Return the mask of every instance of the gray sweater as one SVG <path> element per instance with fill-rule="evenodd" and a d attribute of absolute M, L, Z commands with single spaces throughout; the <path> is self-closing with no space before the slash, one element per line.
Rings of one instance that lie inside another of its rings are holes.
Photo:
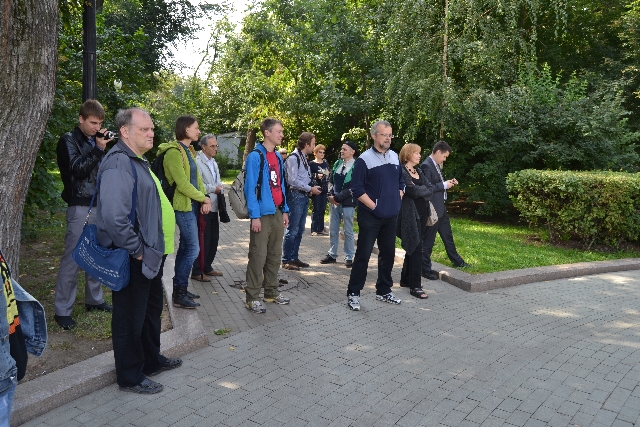
<path fill-rule="evenodd" d="M 140 158 L 120 139 L 102 161 L 98 173 L 100 184 L 98 195 L 97 225 L 99 242 L 105 247 L 117 247 L 126 249 L 134 259 L 143 254 L 142 271 L 149 280 L 158 274 L 164 251 L 164 238 L 162 230 L 161 207 L 157 186 L 151 175 L 146 158 Z M 134 185 L 134 178 L 130 158 L 133 162 L 137 175 L 137 195 L 135 224 L 130 223 L 129 216 L 132 206 L 132 196 Z"/>

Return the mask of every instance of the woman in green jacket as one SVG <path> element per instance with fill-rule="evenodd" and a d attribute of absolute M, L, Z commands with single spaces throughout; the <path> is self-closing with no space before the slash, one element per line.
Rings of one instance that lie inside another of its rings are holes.
<path fill-rule="evenodd" d="M 179 246 L 175 259 L 175 274 L 173 280 L 173 304 L 177 307 L 192 309 L 200 305 L 192 300 L 198 296 L 187 291 L 191 268 L 199 253 L 199 246 L 197 222 L 197 211 L 207 215 L 211 208 L 211 202 L 199 173 L 195 159 L 195 151 L 191 144 L 197 140 L 201 134 L 196 117 L 185 115 L 178 118 L 176 122 L 175 133 L 177 142 L 164 143 L 159 146 L 158 156 L 166 152 L 163 163 L 165 174 L 169 183 L 176 186 L 175 194 L 172 202 L 176 218 L 176 222 L 180 230 Z"/>

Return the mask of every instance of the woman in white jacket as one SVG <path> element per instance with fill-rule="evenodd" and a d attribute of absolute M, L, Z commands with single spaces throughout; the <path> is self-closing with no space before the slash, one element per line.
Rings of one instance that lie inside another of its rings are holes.
<path fill-rule="evenodd" d="M 195 260 L 192 269 L 192 279 L 204 282 L 210 282 L 208 276 L 223 276 L 221 271 L 213 269 L 212 264 L 215 258 L 219 241 L 219 228 L 218 195 L 223 194 L 223 187 L 218 166 L 214 159 L 218 150 L 218 145 L 216 137 L 212 134 L 207 134 L 200 139 L 201 152 L 200 150 L 195 158 L 207 192 L 211 199 L 212 204 L 210 212 L 204 216 L 205 221 L 204 244 L 205 255 L 204 256 L 204 268 L 201 269 L 199 257 Z"/>

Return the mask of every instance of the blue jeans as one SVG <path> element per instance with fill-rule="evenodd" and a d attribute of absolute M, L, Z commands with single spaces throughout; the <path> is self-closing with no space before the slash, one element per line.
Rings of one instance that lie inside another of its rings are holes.
<path fill-rule="evenodd" d="M 13 384 L 7 389 L 0 393 L 0 427 L 9 427 L 10 416 L 11 412 L 13 399 L 16 387 L 17 384 Z"/>
<path fill-rule="evenodd" d="M 311 232 L 324 232 L 324 216 L 326 208 L 328 197 L 328 193 L 322 193 L 322 194 L 310 196 L 313 204 L 312 213 Z"/>
<path fill-rule="evenodd" d="M 180 230 L 179 245 L 175 260 L 175 271 L 173 281 L 173 286 L 182 286 L 187 287 L 189 282 L 189 277 L 193 264 L 199 253 L 199 243 L 198 236 L 197 219 L 195 209 L 190 212 L 175 211 L 176 222 Z"/>
<path fill-rule="evenodd" d="M 332 258 L 336 259 L 338 255 L 339 237 L 340 221 L 344 220 L 344 233 L 345 237 L 344 244 L 345 260 L 353 260 L 355 249 L 353 227 L 353 220 L 355 212 L 355 207 L 343 207 L 342 205 L 336 206 L 331 203 L 330 210 L 330 248 L 328 253 Z"/>
<path fill-rule="evenodd" d="M 308 209 L 309 199 L 307 195 L 295 190 L 291 190 L 287 192 L 287 202 L 289 209 L 289 224 L 284 235 L 282 261 L 284 263 L 295 261 L 299 259 L 299 249 L 302 237 L 304 233 Z"/>
<path fill-rule="evenodd" d="M 366 209 L 359 209 L 358 216 L 359 234 L 357 247 L 350 277 L 347 294 L 359 295 L 366 281 L 368 265 L 374 245 L 377 239 L 378 249 L 378 277 L 376 281 L 376 295 L 384 295 L 390 292 L 393 285 L 393 281 L 391 275 L 395 257 L 395 246 L 397 217 L 386 218 L 382 219 L 376 217 Z"/>

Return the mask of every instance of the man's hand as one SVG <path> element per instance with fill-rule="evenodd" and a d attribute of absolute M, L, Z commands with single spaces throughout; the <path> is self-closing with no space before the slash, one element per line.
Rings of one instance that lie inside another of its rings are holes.
<path fill-rule="evenodd" d="M 404 191 L 402 190 L 399 191 L 400 197 L 402 199 L 404 195 Z"/>
<path fill-rule="evenodd" d="M 141 254 L 140 256 L 135 259 L 142 261 L 141 260 L 143 259 L 143 255 Z"/>
<path fill-rule="evenodd" d="M 341 205 L 337 202 L 336 203 L 334 196 L 329 196 L 328 199 L 332 205 L 337 206 Z"/>
<path fill-rule="evenodd" d="M 445 181 L 447 185 L 447 189 L 449 189 L 453 187 L 453 186 L 458 184 L 458 181 L 454 178 L 446 181 Z"/>
<path fill-rule="evenodd" d="M 314 186 L 316 187 L 311 187 L 310 193 L 313 195 L 316 195 L 321 194 L 322 191 L 320 186 Z"/>
<path fill-rule="evenodd" d="M 219 186 L 217 186 L 215 193 L 216 194 L 221 194 L 224 187 L 221 185 Z"/>
<path fill-rule="evenodd" d="M 106 148 L 107 143 L 113 140 L 113 139 L 109 139 L 98 137 L 96 134 L 95 138 L 95 142 L 97 147 L 103 150 Z M 104 128 L 99 131 L 102 134 L 106 134 L 107 130 L 108 129 Z"/>
<path fill-rule="evenodd" d="M 256 233 L 261 231 L 261 222 L 260 218 L 254 218 L 256 219 L 251 219 L 251 231 L 256 232 Z M 283 214 L 283 218 L 284 216 L 286 214 Z M 288 223 L 288 218 L 287 221 Z"/>
<path fill-rule="evenodd" d="M 207 196 L 201 206 L 200 212 L 203 214 L 207 214 L 210 212 L 211 208 L 211 199 L 209 198 Z"/>
<path fill-rule="evenodd" d="M 289 223 L 288 213 L 284 213 L 282 214 L 283 220 L 284 228 L 287 228 Z"/>

